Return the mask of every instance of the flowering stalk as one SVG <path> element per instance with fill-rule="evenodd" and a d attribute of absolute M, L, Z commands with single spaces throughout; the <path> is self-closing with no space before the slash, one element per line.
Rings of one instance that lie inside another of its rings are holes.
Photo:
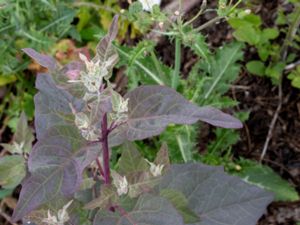
<path fill-rule="evenodd" d="M 107 124 L 107 114 L 105 113 L 102 118 L 101 129 L 102 136 L 101 139 L 103 155 L 104 176 L 104 180 L 105 184 L 110 184 L 110 171 L 109 162 L 110 158 L 109 154 L 108 137 L 109 132 Z"/>

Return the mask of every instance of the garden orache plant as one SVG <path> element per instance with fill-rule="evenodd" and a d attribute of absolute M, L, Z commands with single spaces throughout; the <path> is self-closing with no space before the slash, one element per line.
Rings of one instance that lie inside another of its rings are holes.
<path fill-rule="evenodd" d="M 243 125 L 238 120 L 211 107 L 199 107 L 186 100 L 173 89 L 162 86 L 141 86 L 123 96 L 114 91 L 113 86 L 109 81 L 114 66 L 117 61 L 118 56 L 112 44 L 117 34 L 117 17 L 114 17 L 109 33 L 98 44 L 95 56 L 91 61 L 81 54 L 81 60 L 62 67 L 54 59 L 38 53 L 31 49 L 23 49 L 27 54 L 49 70 L 49 74 L 38 74 L 36 85 L 39 91 L 35 98 L 35 125 L 37 136 L 37 141 L 28 159 L 28 176 L 23 182 L 19 200 L 13 215 L 15 221 L 21 219 L 25 222 L 32 221 L 39 224 L 90 224 L 99 225 L 127 224 L 177 225 L 192 224 L 196 225 L 239 224 L 247 225 L 255 224 L 267 205 L 272 199 L 272 195 L 263 190 L 245 183 L 238 178 L 226 175 L 221 167 L 213 167 L 195 163 L 176 165 L 170 165 L 167 146 L 162 146 L 153 163 L 143 158 L 132 142 L 161 134 L 169 123 L 182 124 L 191 124 L 200 120 L 218 126 L 229 128 L 239 128 Z M 110 148 L 122 144 L 124 150 L 118 162 L 116 170 L 110 170 Z"/>

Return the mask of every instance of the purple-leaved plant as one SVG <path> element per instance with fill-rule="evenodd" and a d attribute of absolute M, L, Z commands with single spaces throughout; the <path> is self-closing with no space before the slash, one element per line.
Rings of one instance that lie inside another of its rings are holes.
<path fill-rule="evenodd" d="M 190 163 L 179 165 L 170 165 L 167 146 L 162 146 L 154 162 L 150 162 L 143 158 L 132 142 L 158 135 L 170 124 L 192 124 L 200 120 L 216 126 L 228 128 L 242 128 L 241 121 L 212 107 L 199 107 L 191 103 L 171 88 L 163 86 L 141 86 L 123 96 L 116 92 L 109 80 L 112 70 L 118 59 L 118 55 L 112 44 L 117 35 L 118 16 L 116 16 L 107 35 L 98 44 L 95 57 L 90 60 L 81 54 L 79 61 L 62 66 L 49 56 L 40 54 L 31 49 L 24 49 L 24 52 L 48 69 L 49 73 L 37 75 L 36 87 L 39 91 L 35 97 L 35 127 L 37 135 L 37 141 L 28 159 L 28 175 L 23 182 L 18 203 L 13 215 L 14 221 L 33 222 L 37 224 L 60 225 L 64 224 L 123 225 L 140 225 L 144 224 L 159 225 L 212 225 L 229 224 L 254 225 L 264 211 L 266 206 L 272 199 L 271 194 L 257 187 L 248 184 L 235 177 L 226 175 L 221 167 L 206 166 L 198 163 Z M 110 168 L 110 149 L 121 144 L 123 151 L 115 171 Z"/>

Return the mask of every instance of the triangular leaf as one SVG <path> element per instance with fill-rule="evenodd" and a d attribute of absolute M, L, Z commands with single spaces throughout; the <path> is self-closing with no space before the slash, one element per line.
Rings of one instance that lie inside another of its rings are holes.
<path fill-rule="evenodd" d="M 149 170 L 149 166 L 146 161 L 139 152 L 136 147 L 134 143 L 126 142 L 120 147 L 123 149 L 122 154 L 118 162 L 118 172 L 122 174 L 123 175 L 127 176 L 133 173 L 135 173 L 144 172 Z"/>
<path fill-rule="evenodd" d="M 26 174 L 26 169 L 24 157 L 16 155 L 11 155 L 9 156 L 5 156 L 0 158 L 0 186 L 1 184 L 2 188 L 9 189 L 15 188 L 18 184 L 19 185 Z"/>
<path fill-rule="evenodd" d="M 166 143 L 163 143 L 158 153 L 157 154 L 155 159 L 154 162 L 157 165 L 164 165 L 164 169 L 168 169 L 170 166 L 170 162 L 168 150 L 168 147 Z"/>
<path fill-rule="evenodd" d="M 22 112 L 17 125 L 17 129 L 15 134 L 14 137 L 14 141 L 19 144 L 22 143 L 24 143 L 23 147 L 23 151 L 24 153 L 28 153 L 30 152 L 32 147 L 32 143 L 34 139 L 33 133 L 32 129 L 28 126 L 28 121 L 25 113 L 23 112 Z"/>
<path fill-rule="evenodd" d="M 90 164 L 97 156 L 99 153 L 99 147 L 94 145 L 87 145 L 75 127 L 71 126 L 58 126 L 48 131 L 46 135 L 43 139 L 40 139 L 34 147 L 29 159 L 28 167 L 29 167 L 30 176 L 26 179 L 22 185 L 22 189 L 18 203 L 13 215 L 13 219 L 16 221 L 45 202 L 50 201 L 59 195 L 70 196 L 79 188 L 82 177 L 82 172 L 86 166 Z"/>
<path fill-rule="evenodd" d="M 199 107 L 189 102 L 174 90 L 170 88 L 162 86 L 148 85 L 150 86 L 141 86 L 128 93 L 124 98 L 129 98 L 129 116 L 127 123 L 122 126 L 113 133 L 110 137 L 114 143 L 120 142 L 121 143 L 127 140 L 131 141 L 144 139 L 161 133 L 169 123 L 184 124 L 191 124 L 196 122 L 199 120 L 209 123 L 213 125 L 228 128 L 241 128 L 242 124 L 240 121 L 229 115 L 224 113 L 217 109 L 210 107 Z"/>
<path fill-rule="evenodd" d="M 179 165 L 173 165 L 168 173 L 164 176 L 160 185 L 159 186 L 160 190 L 168 188 L 178 191 L 184 194 L 188 200 L 189 208 L 193 210 L 200 218 L 200 222 L 192 224 L 195 225 L 230 225 L 234 224 L 251 225 L 255 225 L 257 221 L 263 213 L 266 207 L 273 199 L 272 194 L 253 185 L 248 184 L 236 177 L 225 174 L 221 167 L 213 167 L 200 164 L 190 163 L 189 164 Z"/>
<path fill-rule="evenodd" d="M 66 91 L 57 87 L 53 80 L 51 76 L 47 74 L 39 74 L 36 81 L 36 86 L 39 91 L 36 95 L 34 99 L 35 103 L 35 127 L 36 131 L 37 139 L 40 139 L 45 133 L 49 129 L 57 125 L 66 125 L 74 123 L 74 117 L 71 110 L 70 103 L 77 111 L 81 111 L 84 106 L 83 100 L 76 99 L 76 98 Z"/>

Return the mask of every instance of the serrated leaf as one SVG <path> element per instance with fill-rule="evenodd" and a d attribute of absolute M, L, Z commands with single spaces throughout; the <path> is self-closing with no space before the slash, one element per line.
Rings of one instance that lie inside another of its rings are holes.
<path fill-rule="evenodd" d="M 194 223 L 192 225 L 230 225 L 235 224 L 250 225 L 254 225 L 264 212 L 266 207 L 273 199 L 272 194 L 257 187 L 246 183 L 236 177 L 225 174 L 221 167 L 213 167 L 200 164 L 190 163 L 189 164 L 177 165 L 173 165 L 167 174 L 163 178 L 159 188 L 160 190 L 168 188 L 178 191 L 184 194 L 188 200 L 188 206 L 200 217 L 200 222 Z"/>
<path fill-rule="evenodd" d="M 203 35 L 199 33 L 196 33 L 192 31 L 193 32 L 188 33 L 184 35 L 183 44 L 189 47 L 199 56 L 207 60 L 209 59 L 209 56 L 211 53 Z M 208 61 L 206 62 L 209 63 Z"/>
<path fill-rule="evenodd" d="M 129 116 L 127 123 L 122 126 L 109 136 L 114 143 L 121 143 L 127 140 L 131 141 L 144 139 L 161 133 L 169 123 L 182 124 L 191 124 L 197 122 L 198 120 L 206 122 L 213 125 L 228 128 L 241 128 L 242 126 L 241 122 L 233 117 L 220 111 L 217 109 L 210 107 L 199 107 L 189 102 L 174 90 L 170 88 L 161 86 L 142 86 L 132 91 L 125 95 L 125 98 L 129 98 Z"/>
<path fill-rule="evenodd" d="M 36 131 L 37 139 L 40 139 L 45 133 L 49 129 L 58 125 L 68 125 L 74 123 L 74 117 L 71 109 L 70 104 L 78 111 L 80 112 L 84 106 L 84 102 L 74 97 L 69 93 L 65 90 L 58 88 L 50 75 L 46 74 L 39 74 L 36 81 L 36 88 L 40 91 L 34 96 L 35 108 L 35 127 Z"/>
<path fill-rule="evenodd" d="M 146 46 L 149 44 L 146 42 L 140 42 L 135 48 L 131 48 L 118 46 L 117 49 L 121 57 L 121 61 L 120 66 L 124 65 L 128 67 L 126 73 L 129 79 L 129 88 L 132 89 L 138 87 L 139 83 L 146 84 L 153 84 L 166 85 L 171 83 L 170 79 L 170 75 L 172 70 L 164 64 L 159 61 L 157 66 L 151 57 L 144 56 L 144 51 L 150 50 L 148 48 L 153 46 Z"/>
<path fill-rule="evenodd" d="M 170 189 L 167 188 L 160 191 L 160 195 L 170 201 L 172 204 L 178 211 L 183 217 L 184 221 L 184 223 L 195 223 L 199 221 L 200 220 L 198 216 L 188 207 L 188 201 L 184 195 L 180 192 Z"/>
<path fill-rule="evenodd" d="M 5 156 L 0 158 L 0 185 L 3 187 L 1 188 L 10 189 L 14 188 L 21 183 L 26 174 L 26 169 L 24 157 L 15 155 L 10 155 L 12 156 Z"/>
<path fill-rule="evenodd" d="M 180 215 L 167 200 L 161 197 L 154 196 L 152 195 L 147 194 L 140 196 L 137 202 L 132 211 L 120 213 L 116 212 L 115 213 L 111 212 L 98 211 L 94 220 L 93 225 L 116 225 L 114 224 L 123 225 L 146 225 L 144 224 L 151 225 L 184 225 L 182 217 Z"/>
<path fill-rule="evenodd" d="M 246 160 L 248 161 L 242 161 L 241 164 L 242 169 L 238 172 L 234 173 L 238 176 L 242 178 L 247 182 L 256 185 L 272 192 L 275 194 L 275 201 L 295 201 L 299 200 L 299 196 L 297 192 L 294 187 L 292 187 L 290 183 L 282 178 L 277 174 L 270 168 L 252 161 Z"/>
<path fill-rule="evenodd" d="M 234 43 L 229 44 L 218 50 L 215 57 L 211 59 L 210 72 L 211 79 L 205 82 L 204 98 L 206 99 L 214 92 L 218 93 L 223 94 L 228 90 L 228 85 L 234 81 L 237 77 L 241 66 L 237 64 L 237 61 L 242 59 L 243 55 L 242 49 L 244 44 L 234 42 Z"/>
<path fill-rule="evenodd" d="M 28 164 L 30 175 L 23 183 L 21 192 L 17 206 L 13 214 L 13 219 L 16 221 L 45 202 L 50 201 L 59 195 L 69 196 L 73 194 L 79 187 L 82 177 L 82 172 L 86 166 L 90 164 L 98 155 L 100 150 L 98 146 L 92 145 L 88 145 L 74 126 L 57 126 L 47 132 L 46 136 L 38 141 L 30 155 Z"/>

